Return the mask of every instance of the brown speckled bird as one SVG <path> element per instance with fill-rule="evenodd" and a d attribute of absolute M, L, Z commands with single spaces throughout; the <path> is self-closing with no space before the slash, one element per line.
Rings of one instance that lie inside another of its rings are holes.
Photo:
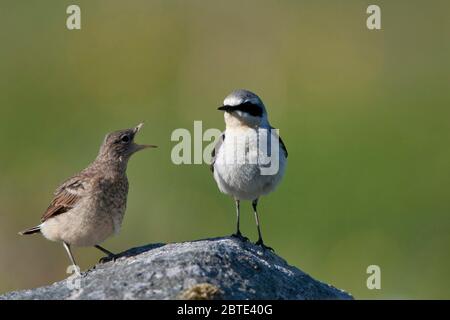
<path fill-rule="evenodd" d="M 112 132 L 106 136 L 96 159 L 86 168 L 60 185 L 56 190 L 52 201 L 42 217 L 40 225 L 20 232 L 21 235 L 40 233 L 49 240 L 62 242 L 77 273 L 79 272 L 69 246 L 94 246 L 112 258 L 114 254 L 98 245 L 110 236 L 119 232 L 126 208 L 128 189 L 128 182 L 126 171 L 129 158 L 138 151 L 155 146 L 151 145 L 139 145 L 134 142 L 135 135 L 142 128 L 143 123 L 133 128 Z"/>

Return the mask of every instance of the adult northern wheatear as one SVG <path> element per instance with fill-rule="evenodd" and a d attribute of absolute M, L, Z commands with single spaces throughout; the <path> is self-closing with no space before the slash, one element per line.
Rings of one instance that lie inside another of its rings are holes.
<path fill-rule="evenodd" d="M 142 127 L 143 123 L 133 128 L 116 131 L 107 135 L 95 160 L 86 168 L 60 185 L 56 190 L 52 201 L 42 217 L 39 225 L 18 233 L 24 235 L 40 233 L 49 240 L 62 242 L 77 273 L 78 269 L 69 246 L 93 246 L 109 256 L 114 258 L 114 254 L 99 245 L 108 237 L 119 232 L 126 208 L 128 189 L 128 182 L 126 171 L 129 158 L 136 152 L 154 146 L 150 145 L 139 145 L 134 142 L 135 136 Z"/>
<path fill-rule="evenodd" d="M 251 200 L 254 212 L 259 237 L 256 243 L 266 249 L 272 248 L 265 246 L 262 238 L 257 207 L 259 197 L 272 192 L 281 180 L 284 174 L 288 153 L 283 142 L 269 122 L 264 104 L 256 94 L 246 90 L 236 90 L 227 96 L 219 110 L 225 111 L 224 116 L 226 128 L 220 137 L 212 153 L 212 160 L 211 167 L 220 192 L 231 195 L 235 200 L 237 216 L 237 227 L 235 236 L 243 240 L 249 240 L 241 234 L 239 224 L 241 200 Z M 276 153 L 270 155 L 272 162 L 276 161 L 276 170 L 272 172 L 263 172 L 268 167 L 262 160 L 263 156 L 270 153 L 266 151 L 271 148 L 271 141 L 275 141 L 272 145 L 277 144 Z M 262 140 L 262 135 L 266 135 L 266 140 Z"/>

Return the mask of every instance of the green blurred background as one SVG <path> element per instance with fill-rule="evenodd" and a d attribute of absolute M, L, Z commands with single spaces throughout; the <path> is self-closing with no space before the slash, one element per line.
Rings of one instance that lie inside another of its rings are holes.
<path fill-rule="evenodd" d="M 86 166 L 95 156 L 105 133 L 147 121 L 139 141 L 157 144 L 161 148 L 137 154 L 129 164 L 130 195 L 122 232 L 104 243 L 105 247 L 117 252 L 146 243 L 183 241 L 231 234 L 234 230 L 234 201 L 219 192 L 207 165 L 174 165 L 170 159 L 172 131 L 176 128 L 193 129 L 193 120 L 203 120 L 203 128 L 224 128 L 222 114 L 215 109 L 234 88 L 248 88 L 260 95 L 268 108 L 272 124 L 279 128 L 290 154 L 287 174 L 276 192 L 261 200 L 260 207 L 264 239 L 287 261 L 319 279 L 351 292 L 357 298 L 449 298 L 450 242 L 450 167 L 450 2 L 446 1 L 175 1 L 55 1 L 0 1 L 0 292 L 43 285 L 65 278 L 68 259 L 61 245 L 44 240 L 41 236 L 19 237 L 17 231 L 37 224 L 59 182 Z M 367 5 L 375 3 L 382 7 L 382 31 L 370 31 L 365 27 Z M 65 27 L 68 4 L 79 4 L 82 11 L 82 31 L 68 31 Z M 373 263 L 382 267 L 382 290 L 366 289 L 366 268 Z M 95 248 L 74 249 L 82 270 L 94 265 L 102 255 Z M 256 231 L 249 202 L 244 204 L 241 229 L 255 241 Z"/>

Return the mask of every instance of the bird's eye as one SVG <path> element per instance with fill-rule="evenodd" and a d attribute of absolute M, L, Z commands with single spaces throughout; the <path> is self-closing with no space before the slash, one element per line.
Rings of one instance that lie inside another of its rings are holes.
<path fill-rule="evenodd" d="M 128 143 L 130 141 L 130 137 L 127 135 L 125 135 L 121 137 L 121 141 L 125 143 Z"/>

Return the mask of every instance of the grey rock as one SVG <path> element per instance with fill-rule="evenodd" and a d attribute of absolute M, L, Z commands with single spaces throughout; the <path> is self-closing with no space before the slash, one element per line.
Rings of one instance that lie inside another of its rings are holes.
<path fill-rule="evenodd" d="M 83 273 L 81 277 L 73 275 L 66 279 L 48 286 L 27 290 L 12 292 L 0 296 L 0 300 L 5 299 L 353 299 L 350 294 L 314 279 L 300 270 L 292 266 L 273 252 L 265 251 L 249 242 L 243 242 L 234 238 L 227 237 L 172 244 L 154 244 L 130 249 L 120 254 L 118 259 L 101 264 Z"/>

